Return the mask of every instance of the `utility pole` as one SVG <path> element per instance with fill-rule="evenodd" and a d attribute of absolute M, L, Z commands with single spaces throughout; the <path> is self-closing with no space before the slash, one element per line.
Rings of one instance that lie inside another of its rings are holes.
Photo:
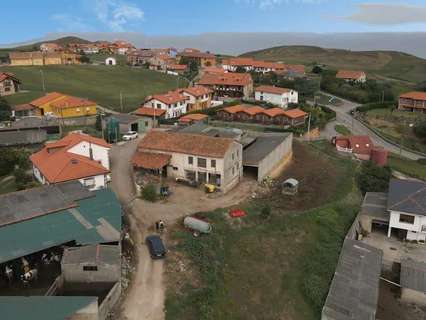
<path fill-rule="evenodd" d="M 311 118 L 311 112 L 309 113 L 308 122 L 308 141 L 310 141 L 310 132 Z"/>
<path fill-rule="evenodd" d="M 120 107 L 122 113 L 123 111 L 123 101 L 122 92 L 120 89 Z"/>
<path fill-rule="evenodd" d="M 45 83 L 44 73 L 42 69 L 40 69 L 41 78 L 42 82 L 42 88 L 43 92 L 46 92 Z"/>

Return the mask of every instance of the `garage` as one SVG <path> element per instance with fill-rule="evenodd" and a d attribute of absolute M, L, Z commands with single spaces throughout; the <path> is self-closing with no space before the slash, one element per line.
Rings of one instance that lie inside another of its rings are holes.
<path fill-rule="evenodd" d="M 292 140 L 293 136 L 292 133 L 265 133 L 255 137 L 252 142 L 244 147 L 243 152 L 243 172 L 244 176 L 253 178 L 260 182 L 282 163 L 283 160 L 291 155 L 292 151 Z"/>
<path fill-rule="evenodd" d="M 360 223 L 363 230 L 369 233 L 374 231 L 387 233 L 390 219 L 389 214 L 387 210 L 387 194 L 379 192 L 367 192 L 364 198 L 360 213 Z"/>

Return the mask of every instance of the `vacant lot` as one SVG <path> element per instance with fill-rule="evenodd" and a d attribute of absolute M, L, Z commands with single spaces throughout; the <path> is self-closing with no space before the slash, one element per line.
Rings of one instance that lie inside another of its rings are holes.
<path fill-rule="evenodd" d="M 422 152 L 426 153 L 426 145 L 424 141 L 416 137 L 410 125 L 414 124 L 420 117 L 424 117 L 424 115 L 417 113 L 413 113 L 395 110 L 393 111 L 389 109 L 376 109 L 368 111 L 364 114 L 364 118 L 372 127 L 376 129 L 384 136 L 398 144 L 402 143 L 405 147 Z"/>
<path fill-rule="evenodd" d="M 0 71 L 5 71 L 14 73 L 22 82 L 22 89 L 28 91 L 7 97 L 7 100 L 12 104 L 26 103 L 38 97 L 43 95 L 41 69 L 45 79 L 46 92 L 56 91 L 68 94 L 91 99 L 95 101 L 102 106 L 120 111 L 120 92 L 122 93 L 123 111 L 130 111 L 136 109 L 143 101 L 146 96 L 171 90 L 176 89 L 177 83 L 176 77 L 154 71 L 138 68 L 133 68 L 125 66 L 102 66 L 83 65 L 79 66 L 55 66 L 33 67 L 1 67 Z M 182 86 L 186 83 L 182 80 L 178 83 Z"/>
<path fill-rule="evenodd" d="M 257 193 L 257 197 L 240 205 L 248 212 L 248 216 L 240 219 L 230 219 L 225 209 L 201 214 L 213 223 L 213 233 L 196 239 L 183 230 L 178 230 L 172 235 L 168 244 L 171 252 L 167 261 L 166 274 L 168 286 L 166 304 L 167 319 L 292 319 L 299 320 L 318 319 L 322 305 L 334 272 L 343 238 L 359 208 L 359 197 L 353 186 L 354 165 L 351 161 L 337 156 L 327 143 L 300 145 L 296 143 L 294 158 L 280 180 L 290 176 L 298 178 L 301 182 L 300 193 L 294 197 L 284 197 L 274 184 L 268 192 L 263 192 L 266 187 Z"/>
<path fill-rule="evenodd" d="M 389 165 L 392 169 L 402 173 L 411 177 L 417 178 L 419 179 L 426 180 L 426 164 L 421 162 L 407 159 L 395 154 L 391 154 L 389 157 Z"/>

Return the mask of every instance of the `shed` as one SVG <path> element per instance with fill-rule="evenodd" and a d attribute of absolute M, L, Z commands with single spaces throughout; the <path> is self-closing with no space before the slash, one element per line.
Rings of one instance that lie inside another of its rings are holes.
<path fill-rule="evenodd" d="M 365 232 L 371 233 L 373 228 L 379 226 L 386 226 L 386 231 L 389 224 L 390 216 L 389 212 L 387 210 L 387 204 L 388 198 L 387 193 L 375 192 L 367 192 L 364 197 L 359 216 L 359 220 L 362 228 Z"/>
<path fill-rule="evenodd" d="M 260 182 L 274 170 L 280 166 L 286 158 L 291 156 L 292 152 L 292 143 L 293 137 L 292 133 L 266 133 L 256 137 L 251 143 L 244 147 L 243 152 L 243 161 L 244 175 L 251 175 L 255 177 L 258 182 Z"/>
<path fill-rule="evenodd" d="M 117 64 L 116 59 L 113 57 L 108 57 L 107 59 L 106 57 L 105 64 L 105 65 L 114 66 Z"/>
<path fill-rule="evenodd" d="M 124 134 L 130 131 L 143 132 L 143 121 L 141 118 L 135 115 L 129 114 L 115 114 L 105 119 L 107 120 L 103 121 L 104 128 L 110 119 L 114 119 L 118 121 L 119 127 L 119 132 L 120 134 Z"/>
<path fill-rule="evenodd" d="M 114 283 L 120 281 L 121 273 L 121 263 L 120 246 L 116 245 L 93 245 L 78 247 L 73 247 L 65 249 L 61 263 L 61 267 L 63 278 L 66 283 Z"/>
<path fill-rule="evenodd" d="M 400 282 L 402 290 L 401 293 L 401 300 L 402 300 L 408 303 L 413 303 L 418 305 L 425 306 L 426 304 L 426 263 L 422 261 L 418 261 L 406 258 L 401 260 L 401 267 Z"/>

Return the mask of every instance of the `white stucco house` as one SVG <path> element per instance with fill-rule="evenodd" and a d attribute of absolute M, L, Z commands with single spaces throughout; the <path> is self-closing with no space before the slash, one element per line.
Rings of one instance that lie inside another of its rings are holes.
<path fill-rule="evenodd" d="M 196 181 L 201 184 L 208 183 L 216 185 L 224 192 L 226 192 L 233 188 L 241 180 L 243 172 L 242 159 L 242 145 L 231 138 L 223 138 L 200 135 L 175 132 L 150 131 L 143 139 L 140 143 L 137 152 L 133 155 L 132 163 L 134 168 L 152 173 L 162 174 L 174 178 L 184 178 L 192 181 Z"/>
<path fill-rule="evenodd" d="M 106 57 L 105 64 L 106 65 L 111 66 L 115 66 L 117 63 L 115 58 L 113 57 L 108 57 L 107 59 Z"/>
<path fill-rule="evenodd" d="M 255 89 L 255 100 L 260 101 L 264 101 L 278 106 L 282 108 L 286 109 L 291 102 L 295 104 L 299 102 L 298 97 L 298 92 L 292 89 L 278 87 L 272 86 L 268 86 L 260 86 Z"/>
<path fill-rule="evenodd" d="M 387 209 L 390 215 L 389 220 L 388 237 L 390 237 L 393 230 L 398 230 L 403 233 L 404 237 L 408 240 L 426 242 L 426 183 L 421 181 L 392 179 L 390 182 L 387 204 Z"/>
<path fill-rule="evenodd" d="M 47 143 L 43 149 L 31 155 L 30 159 L 33 166 L 33 174 L 38 181 L 43 184 L 51 184 L 75 180 L 77 180 L 84 186 L 91 190 L 101 189 L 106 187 L 110 177 L 110 170 L 109 151 L 111 146 L 104 140 L 80 133 L 71 133 L 62 139 L 52 143 Z"/>
<path fill-rule="evenodd" d="M 148 97 L 143 106 L 145 107 L 158 109 L 166 111 L 165 116 L 166 119 L 176 118 L 179 117 L 187 112 L 187 101 L 189 98 L 178 90 L 172 91 L 165 94 L 161 94 L 155 95 Z"/>

